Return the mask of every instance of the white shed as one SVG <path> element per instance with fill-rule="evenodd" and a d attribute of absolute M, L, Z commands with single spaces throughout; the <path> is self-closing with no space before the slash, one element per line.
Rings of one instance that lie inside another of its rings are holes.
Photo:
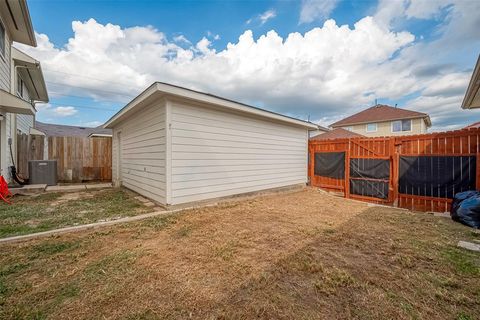
<path fill-rule="evenodd" d="M 158 82 L 153 84 L 112 117 L 103 127 L 113 129 L 113 143 L 112 158 L 113 181 L 116 186 L 123 186 L 165 205 L 173 205 L 246 193 L 307 183 L 307 166 L 309 130 L 317 130 L 317 125 L 208 94 L 168 84 Z"/>

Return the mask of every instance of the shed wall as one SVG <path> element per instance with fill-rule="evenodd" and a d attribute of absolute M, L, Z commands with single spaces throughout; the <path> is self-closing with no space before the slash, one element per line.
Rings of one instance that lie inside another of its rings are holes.
<path fill-rule="evenodd" d="M 283 124 L 284 123 L 270 121 L 202 106 L 190 105 L 177 102 L 169 102 L 171 109 L 170 119 L 171 127 L 171 204 L 178 204 L 292 185 L 306 183 L 307 179 L 307 152 L 308 130 Z"/>
<path fill-rule="evenodd" d="M 113 131 L 112 158 L 112 169 L 113 182 L 124 186 L 154 200 L 164 204 L 166 203 L 165 167 L 165 144 L 166 140 L 165 119 L 165 104 L 161 101 L 140 110 L 115 127 Z M 120 164 L 121 182 L 117 173 L 118 161 L 118 155 L 121 159 Z M 120 146 L 118 137 L 120 133 Z"/>

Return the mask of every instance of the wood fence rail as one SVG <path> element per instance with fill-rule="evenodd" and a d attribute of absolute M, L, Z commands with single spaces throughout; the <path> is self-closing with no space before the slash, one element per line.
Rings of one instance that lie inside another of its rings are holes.
<path fill-rule="evenodd" d="M 334 191 L 341 192 L 347 197 L 377 203 L 389 204 L 412 210 L 442 212 L 450 210 L 451 196 L 444 196 L 462 190 L 463 186 L 457 183 L 451 186 L 436 185 L 434 179 L 429 183 L 425 183 L 425 189 L 432 188 L 427 192 L 418 191 L 410 192 L 399 189 L 400 171 L 400 158 L 404 162 L 410 157 L 414 160 L 421 158 L 432 161 L 442 157 L 441 161 L 452 159 L 450 166 L 440 165 L 435 165 L 435 167 L 418 165 L 420 175 L 450 175 L 450 172 L 443 172 L 441 168 L 452 168 L 462 175 L 460 179 L 472 181 L 471 187 L 480 191 L 480 128 L 426 134 L 394 137 L 354 138 L 323 140 L 309 140 L 309 176 L 311 185 Z M 388 197 L 384 199 L 352 193 L 350 189 L 351 180 L 355 179 L 350 177 L 350 169 L 351 159 L 370 159 L 389 160 L 390 172 L 388 183 Z M 343 179 L 335 179 L 314 174 L 315 160 L 315 153 L 345 152 L 345 173 Z"/>

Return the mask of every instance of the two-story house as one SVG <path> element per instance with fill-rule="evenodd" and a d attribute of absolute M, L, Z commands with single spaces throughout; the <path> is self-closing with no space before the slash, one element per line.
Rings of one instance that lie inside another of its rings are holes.
<path fill-rule="evenodd" d="M 421 134 L 426 133 L 428 128 L 431 127 L 431 121 L 429 115 L 424 113 L 383 105 L 376 105 L 367 109 L 334 123 L 329 126 L 332 128 L 341 128 L 364 136 L 371 137 L 385 136 L 406 135 Z"/>
<path fill-rule="evenodd" d="M 16 160 L 17 133 L 29 134 L 34 126 L 36 110 L 35 102 L 48 102 L 48 95 L 42 71 L 39 62 L 12 46 L 13 41 L 31 46 L 37 46 L 26 0 L 1 0 L 0 5 L 0 169 L 0 173 L 9 181 L 11 177 L 9 168 Z"/>

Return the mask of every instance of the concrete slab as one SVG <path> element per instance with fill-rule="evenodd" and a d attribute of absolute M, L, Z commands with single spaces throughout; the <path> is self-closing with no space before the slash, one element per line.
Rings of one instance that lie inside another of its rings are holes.
<path fill-rule="evenodd" d="M 46 184 L 34 184 L 30 185 L 26 185 L 19 188 L 11 188 L 10 190 L 13 195 L 30 195 L 37 194 L 45 192 L 45 190 L 47 186 Z"/>
<path fill-rule="evenodd" d="M 480 252 L 480 244 L 473 243 L 471 242 L 463 241 L 459 241 L 457 245 L 459 247 L 469 250 L 473 251 Z"/>
<path fill-rule="evenodd" d="M 150 202 L 151 202 L 150 200 L 142 196 L 136 196 L 133 198 L 143 203 Z"/>
<path fill-rule="evenodd" d="M 146 201 L 148 202 L 143 202 L 143 205 L 147 207 L 155 207 L 156 205 L 156 204 L 150 201 Z"/>
<path fill-rule="evenodd" d="M 63 185 L 52 186 L 48 186 L 46 189 L 47 192 L 67 192 L 84 191 L 86 190 L 86 186 L 83 184 L 79 185 L 69 185 L 61 186 Z"/>
<path fill-rule="evenodd" d="M 436 217 L 451 218 L 450 213 L 446 212 L 441 213 L 435 212 L 432 214 Z"/>
<path fill-rule="evenodd" d="M 96 184 L 87 184 L 85 185 L 87 190 L 104 189 L 108 188 L 112 188 L 113 187 L 111 183 L 98 183 Z"/>

